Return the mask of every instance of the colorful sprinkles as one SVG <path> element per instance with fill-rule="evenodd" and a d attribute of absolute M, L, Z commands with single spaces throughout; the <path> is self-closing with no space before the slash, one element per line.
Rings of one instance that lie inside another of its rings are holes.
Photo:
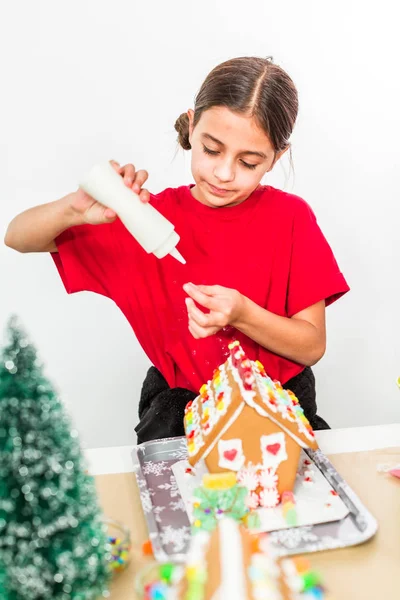
<path fill-rule="evenodd" d="M 108 541 L 111 547 L 110 551 L 111 553 L 111 558 L 109 564 L 110 567 L 113 572 L 119 572 L 125 569 L 129 561 L 130 542 L 117 537 L 109 536 Z"/>

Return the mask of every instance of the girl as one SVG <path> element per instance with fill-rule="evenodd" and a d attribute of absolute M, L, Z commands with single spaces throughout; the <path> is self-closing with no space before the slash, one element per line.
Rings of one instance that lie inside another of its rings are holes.
<path fill-rule="evenodd" d="M 4 243 L 21 252 L 48 251 L 52 256 L 68 293 L 87 290 L 105 295 L 114 301 L 124 313 L 152 364 L 144 384 L 139 407 L 140 422 L 136 429 L 139 441 L 183 434 L 183 411 L 187 401 L 194 398 L 199 387 L 211 377 L 214 369 L 226 360 L 228 343 L 234 338 L 239 340 L 249 357 L 261 361 L 270 377 L 279 380 L 297 395 L 306 415 L 315 429 L 329 427 L 316 413 L 315 383 L 311 368 L 325 352 L 325 308 L 349 289 L 310 207 L 299 197 L 259 183 L 290 147 L 289 140 L 297 117 L 298 101 L 296 89 L 289 76 L 269 59 L 245 57 L 230 60 L 214 68 L 204 82 L 196 98 L 194 108 L 180 116 L 175 124 L 181 146 L 192 151 L 192 171 L 194 184 L 164 191 L 154 196 L 142 188 L 148 176 L 147 172 L 113 162 L 125 183 L 172 221 L 181 238 L 178 248 L 188 262 L 184 266 L 169 256 L 160 260 L 143 250 L 110 209 L 104 207 L 79 189 L 59 200 L 27 210 L 11 221 Z"/>

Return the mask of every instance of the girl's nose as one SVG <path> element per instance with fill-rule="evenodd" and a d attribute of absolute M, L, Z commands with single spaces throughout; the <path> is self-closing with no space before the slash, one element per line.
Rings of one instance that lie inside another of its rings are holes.
<path fill-rule="evenodd" d="M 233 166 L 229 161 L 224 161 L 215 166 L 214 171 L 214 176 L 221 182 L 230 182 L 234 180 L 235 175 Z"/>

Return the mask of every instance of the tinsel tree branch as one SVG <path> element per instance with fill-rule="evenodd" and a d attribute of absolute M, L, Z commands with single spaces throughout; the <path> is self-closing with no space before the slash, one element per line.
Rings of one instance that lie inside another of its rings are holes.
<path fill-rule="evenodd" d="M 106 590 L 110 575 L 108 564 L 109 550 L 101 512 L 98 505 L 94 481 L 87 472 L 78 437 L 54 389 L 45 376 L 35 348 L 29 341 L 15 316 L 11 317 L 7 330 L 8 342 L 1 353 L 0 362 L 0 598 L 6 600 L 90 600 L 108 594 Z"/>

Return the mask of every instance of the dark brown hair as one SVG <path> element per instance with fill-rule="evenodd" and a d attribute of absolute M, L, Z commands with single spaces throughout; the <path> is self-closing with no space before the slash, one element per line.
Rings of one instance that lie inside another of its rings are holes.
<path fill-rule="evenodd" d="M 241 57 L 229 60 L 215 67 L 205 79 L 195 99 L 194 114 L 194 127 L 198 123 L 203 112 L 215 106 L 224 106 L 237 113 L 255 118 L 262 130 L 266 133 L 274 148 L 275 154 L 286 148 L 289 144 L 289 139 L 296 121 L 298 110 L 298 97 L 296 88 L 292 80 L 282 68 L 272 62 L 272 58 Z M 189 140 L 189 121 L 187 113 L 182 113 L 176 122 L 174 127 L 178 133 L 178 143 L 186 150 L 191 148 Z"/>

